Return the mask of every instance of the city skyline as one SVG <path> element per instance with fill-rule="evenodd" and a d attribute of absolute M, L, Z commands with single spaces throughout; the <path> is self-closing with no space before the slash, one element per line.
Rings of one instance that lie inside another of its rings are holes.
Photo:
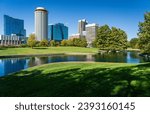
<path fill-rule="evenodd" d="M 150 11 L 150 1 L 144 0 L 131 0 L 133 1 L 127 0 L 122 0 L 120 3 L 120 0 L 67 0 L 30 0 L 30 2 L 25 2 L 28 0 L 12 0 L 1 0 L 0 3 L 0 12 L 1 10 L 0 17 L 0 34 L 4 34 L 3 31 L 3 15 L 8 15 L 15 18 L 23 19 L 25 24 L 25 27 L 24 27 L 27 31 L 27 37 L 30 33 L 34 32 L 34 9 L 37 7 L 45 7 L 49 12 L 49 24 L 59 23 L 63 23 L 67 26 L 69 27 L 69 36 L 72 34 L 77 33 L 77 30 L 78 20 L 82 19 L 86 19 L 91 23 L 96 23 L 100 25 L 101 26 L 105 24 L 107 24 L 110 26 L 115 26 L 115 27 L 123 29 L 128 35 L 129 39 L 133 38 L 137 36 L 138 28 L 138 24 L 143 21 L 145 12 Z"/>

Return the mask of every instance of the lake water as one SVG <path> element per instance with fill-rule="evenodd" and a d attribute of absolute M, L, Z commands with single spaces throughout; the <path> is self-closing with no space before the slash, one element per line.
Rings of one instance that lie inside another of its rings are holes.
<path fill-rule="evenodd" d="M 103 62 L 107 62 L 124 63 L 141 63 L 147 61 L 140 57 L 138 52 L 128 52 L 124 53 L 113 53 L 105 54 L 107 53 L 95 55 L 59 55 L 45 56 L 29 57 L 11 58 L 0 58 L 0 75 L 1 77 L 6 75 L 12 73 L 31 67 L 48 63 L 61 62 L 67 62 L 86 61 Z"/>

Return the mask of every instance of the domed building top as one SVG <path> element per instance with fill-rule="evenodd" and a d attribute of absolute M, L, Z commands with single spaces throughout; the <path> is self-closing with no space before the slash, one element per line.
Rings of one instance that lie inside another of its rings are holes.
<path fill-rule="evenodd" d="M 45 8 L 41 7 L 37 7 L 35 11 L 43 11 L 48 12 Z"/>

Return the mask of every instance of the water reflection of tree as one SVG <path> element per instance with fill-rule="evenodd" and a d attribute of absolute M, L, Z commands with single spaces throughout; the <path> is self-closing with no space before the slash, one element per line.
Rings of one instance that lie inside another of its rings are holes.
<path fill-rule="evenodd" d="M 63 55 L 59 56 L 51 56 L 49 59 L 50 62 L 61 62 L 69 60 L 68 59 L 68 57 Z"/>
<path fill-rule="evenodd" d="M 123 52 L 113 53 L 115 52 L 111 52 L 109 53 L 103 53 L 95 55 L 95 61 L 106 62 L 126 62 L 127 58 L 127 53 Z"/>
<path fill-rule="evenodd" d="M 139 54 L 136 52 L 130 52 L 130 57 L 135 58 L 135 59 L 139 58 Z"/>

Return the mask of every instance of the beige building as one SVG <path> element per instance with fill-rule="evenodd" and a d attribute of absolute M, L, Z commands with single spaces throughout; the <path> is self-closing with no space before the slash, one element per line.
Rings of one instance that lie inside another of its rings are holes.
<path fill-rule="evenodd" d="M 35 14 L 35 35 L 37 40 L 40 41 L 45 39 L 48 40 L 48 11 L 42 7 L 38 7 L 37 9 L 36 7 Z"/>
<path fill-rule="evenodd" d="M 88 45 L 88 47 L 92 47 L 92 43 L 96 37 L 97 35 L 98 24 L 92 23 L 94 24 L 90 24 L 86 25 L 86 38 Z"/>
<path fill-rule="evenodd" d="M 87 19 L 81 19 L 83 20 L 79 20 L 78 23 L 78 32 L 80 35 L 84 35 L 84 31 L 86 31 L 86 25 L 89 23 L 85 20 Z"/>
<path fill-rule="evenodd" d="M 20 45 L 21 43 L 21 38 L 22 40 L 21 36 L 18 36 L 14 34 L 10 35 L 0 35 L 0 45 L 6 45 L 4 46 L 13 45 Z"/>

